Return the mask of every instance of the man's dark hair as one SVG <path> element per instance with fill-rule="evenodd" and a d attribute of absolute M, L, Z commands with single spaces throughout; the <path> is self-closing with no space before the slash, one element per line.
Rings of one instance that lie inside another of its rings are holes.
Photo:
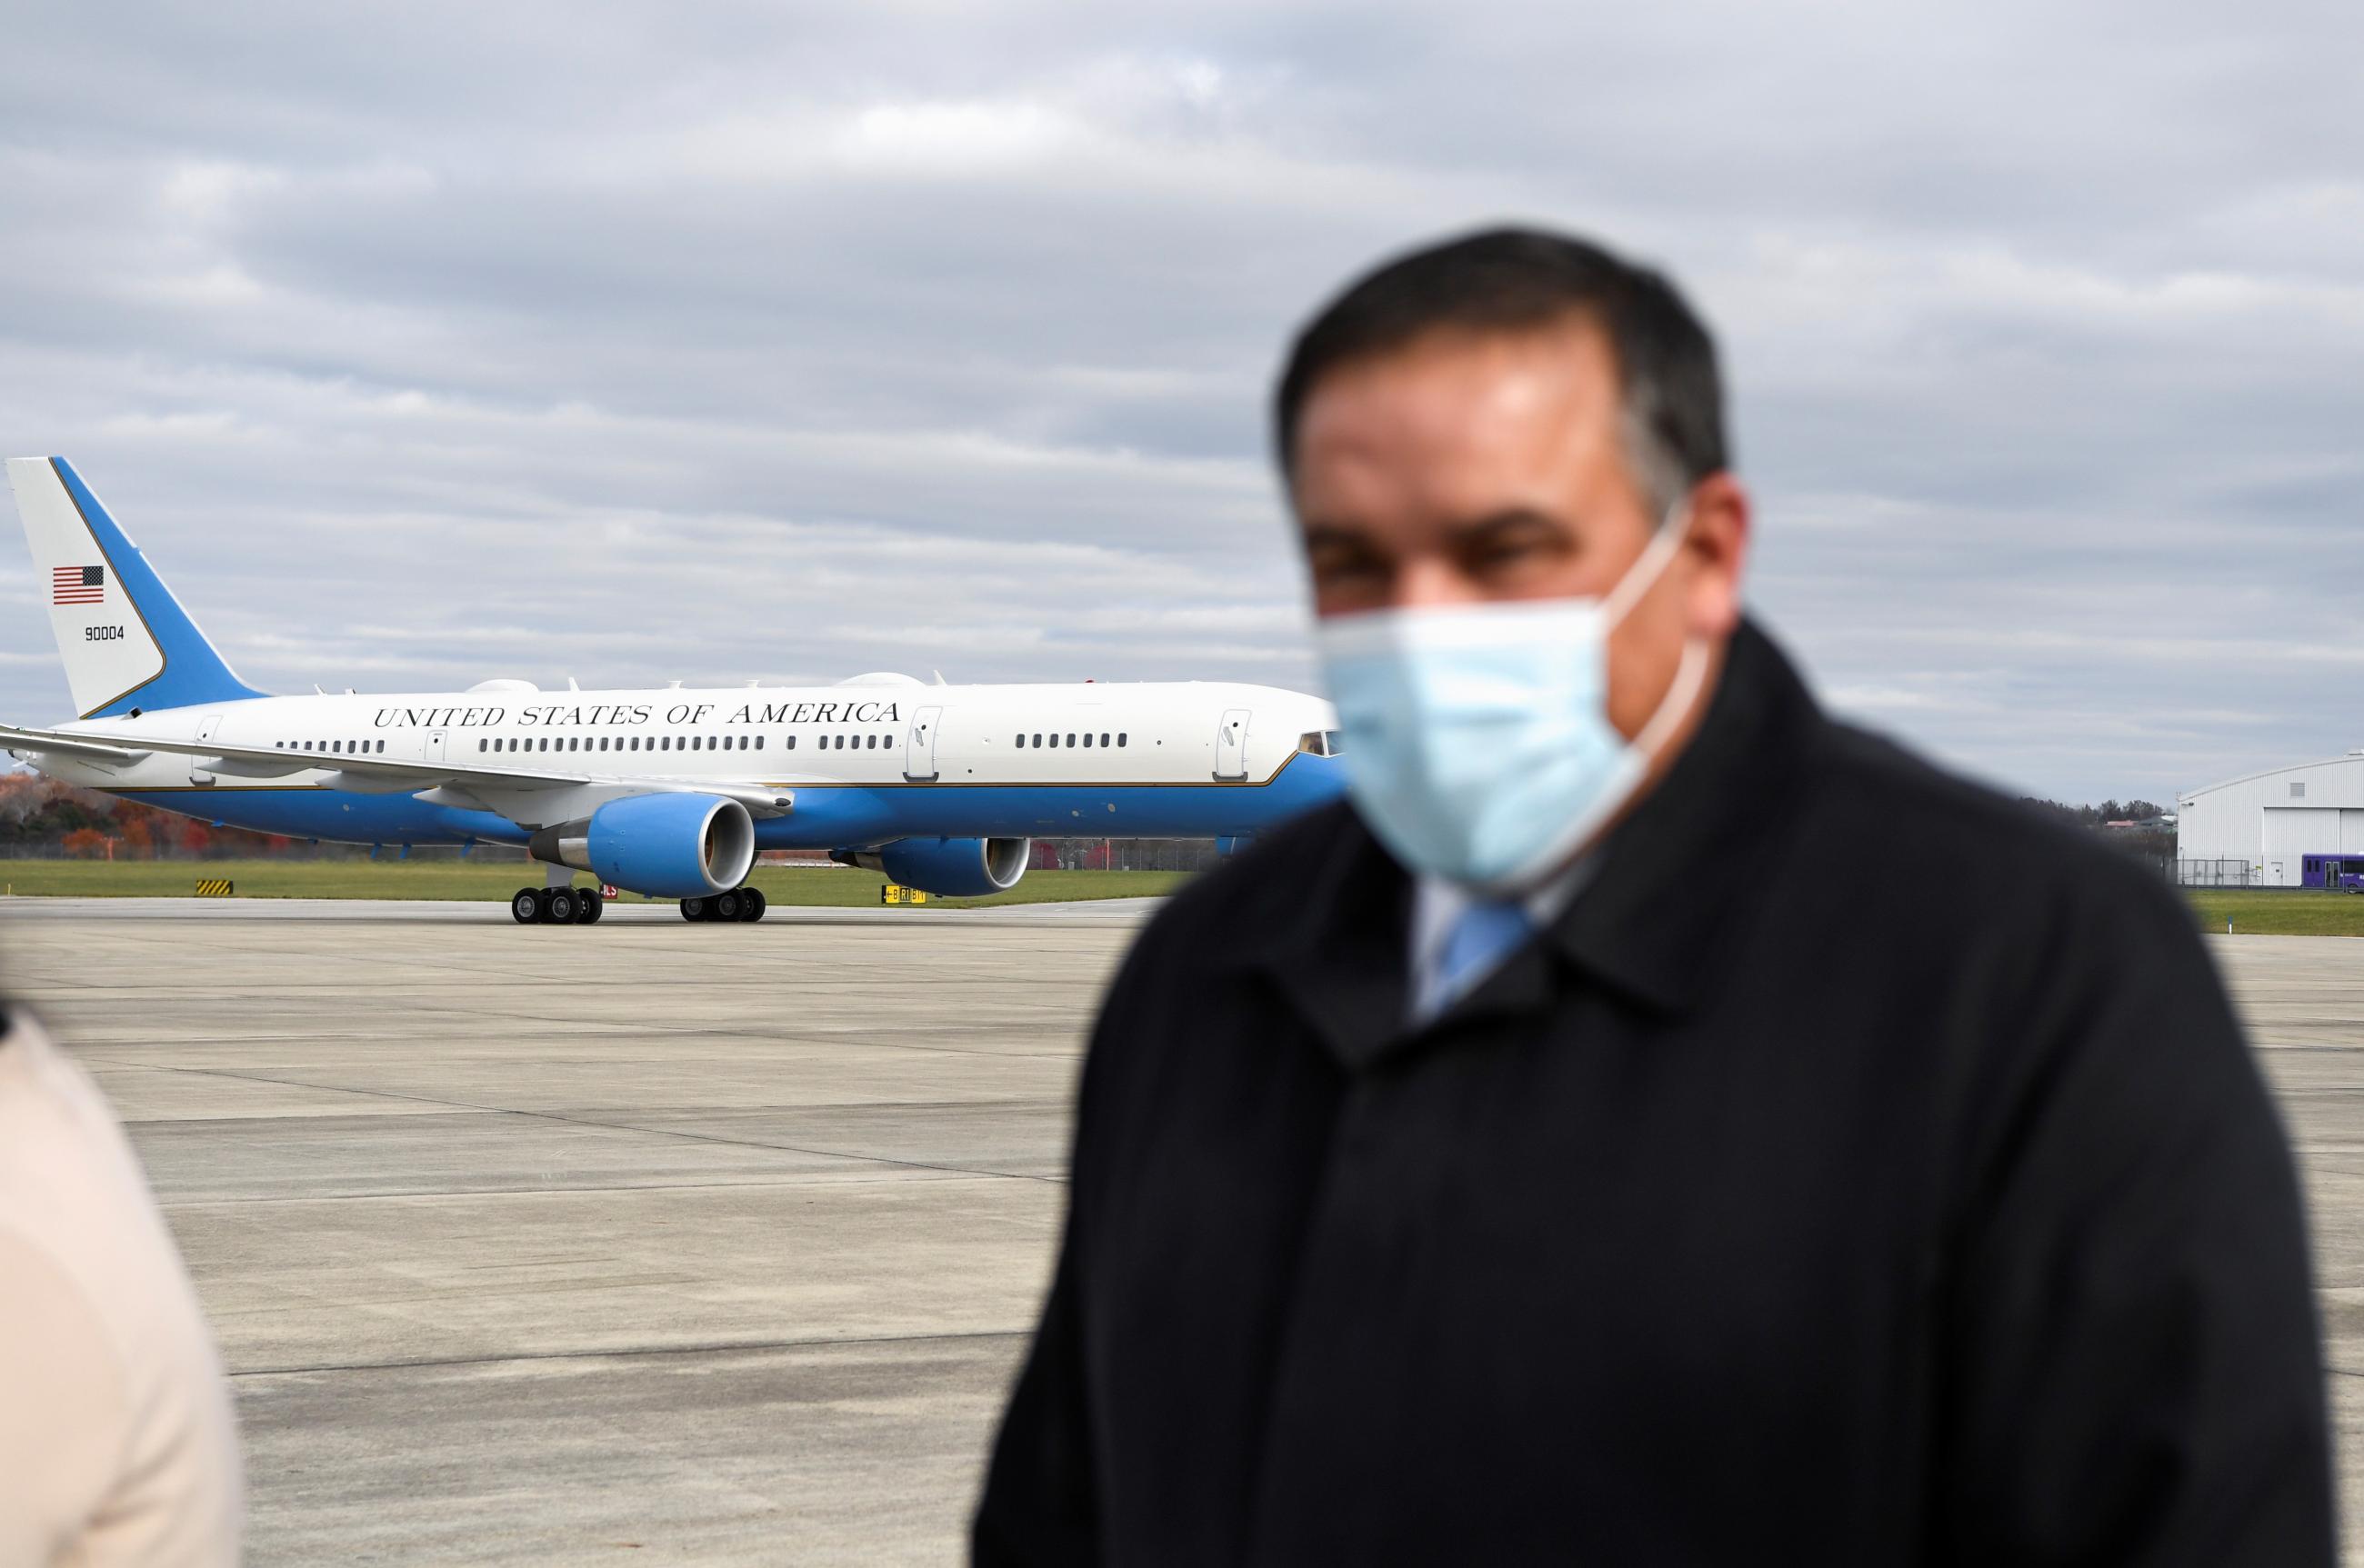
<path fill-rule="evenodd" d="M 1683 297 L 1667 278 L 1579 239 L 1535 229 L 1509 228 L 1483 231 L 1419 250 L 1386 262 L 1334 297 L 1298 335 L 1275 395 L 1276 447 L 1284 474 L 1294 472 L 1297 425 L 1305 402 L 1321 378 L 1346 362 L 1395 351 L 1433 330 L 1511 333 L 1544 328 L 1573 317 L 1595 321 L 1608 335 L 1619 375 L 1626 462 L 1654 511 L 1668 508 L 1701 478 L 1728 467 L 1721 382 L 1712 339 Z"/>

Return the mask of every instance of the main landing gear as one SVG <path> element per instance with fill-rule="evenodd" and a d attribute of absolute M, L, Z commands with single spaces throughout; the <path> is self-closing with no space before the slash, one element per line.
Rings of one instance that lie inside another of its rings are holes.
<path fill-rule="evenodd" d="M 678 906 L 685 920 L 696 922 L 753 922 L 763 918 L 767 906 L 765 896 L 761 890 L 748 885 L 708 897 L 682 899 Z"/>
<path fill-rule="evenodd" d="M 597 923 L 604 912 L 604 900 L 597 891 L 565 886 L 539 888 L 520 887 L 513 896 L 509 906 L 514 919 L 520 924 L 585 925 Z"/>

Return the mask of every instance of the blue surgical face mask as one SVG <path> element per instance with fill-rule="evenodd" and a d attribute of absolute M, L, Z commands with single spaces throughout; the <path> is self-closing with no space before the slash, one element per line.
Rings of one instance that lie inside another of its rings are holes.
<path fill-rule="evenodd" d="M 1705 675 L 1706 647 L 1692 641 L 1656 715 L 1631 743 L 1610 722 L 1607 707 L 1607 641 L 1610 631 L 1662 572 L 1678 548 L 1689 521 L 1688 506 L 1671 511 L 1643 553 L 1607 596 L 1370 612 L 1320 622 L 1316 639 L 1341 724 L 1349 791 L 1366 822 L 1401 864 L 1500 895 L 1524 891 L 1559 869 L 1634 795 L 1665 735 L 1687 714 Z"/>

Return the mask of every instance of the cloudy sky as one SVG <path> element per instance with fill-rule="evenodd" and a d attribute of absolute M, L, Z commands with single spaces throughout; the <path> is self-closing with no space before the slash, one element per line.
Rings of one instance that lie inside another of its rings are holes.
<path fill-rule="evenodd" d="M 70 455 L 247 678 L 273 690 L 438 688 L 499 673 L 551 684 L 828 679 L 883 667 L 962 679 L 1245 677 L 1310 684 L 1299 583 L 1265 454 L 1262 402 L 1284 335 L 1341 278 L 1406 240 L 1506 217 L 1574 226 L 1666 264 L 1692 290 L 1725 345 L 1740 461 L 1762 504 L 1755 600 L 1834 705 L 2008 787 L 2075 800 L 2171 793 L 2245 768 L 2364 747 L 2364 10 L 2350 0 L 2260 4 L 319 4 L 253 0 L 237 6 L 12 5 L 0 83 L 0 446 Z M 0 536 L 0 717 L 62 718 L 66 698 L 20 535 Z"/>

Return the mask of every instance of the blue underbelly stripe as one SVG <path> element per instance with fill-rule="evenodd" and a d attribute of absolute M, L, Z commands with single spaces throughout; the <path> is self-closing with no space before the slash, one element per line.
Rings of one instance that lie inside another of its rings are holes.
<path fill-rule="evenodd" d="M 870 845 L 898 837 L 1214 838 L 1256 834 L 1342 793 L 1343 778 L 1334 759 L 1296 756 L 1266 784 L 1118 786 L 901 784 L 885 789 L 844 784 L 802 790 L 792 813 L 755 823 L 759 847 L 826 849 Z M 358 843 L 459 844 L 473 840 L 522 844 L 529 833 L 495 813 L 426 804 L 414 797 L 307 788 L 246 788 L 224 785 L 205 790 L 120 791 L 122 797 L 203 820 L 265 833 Z"/>

